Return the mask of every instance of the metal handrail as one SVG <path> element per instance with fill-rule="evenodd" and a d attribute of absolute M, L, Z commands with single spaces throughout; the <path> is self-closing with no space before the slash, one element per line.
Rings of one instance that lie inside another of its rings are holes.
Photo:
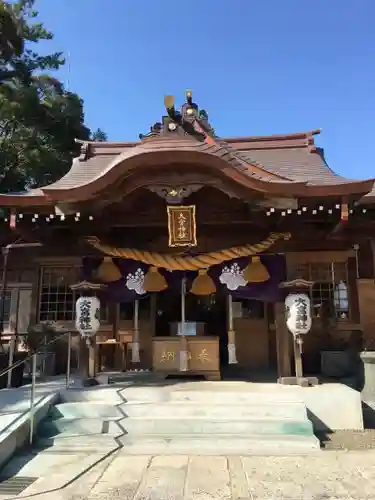
<path fill-rule="evenodd" d="M 14 363 L 1 371 L 0 372 L 0 377 L 8 374 L 8 383 L 11 379 L 12 371 L 16 368 L 32 359 L 32 377 L 30 399 L 30 406 L 29 410 L 30 414 L 29 419 L 30 424 L 29 429 L 29 444 L 33 444 L 34 426 L 34 418 L 35 396 L 36 377 L 37 355 L 44 353 L 43 350 L 48 346 L 55 343 L 58 340 L 68 335 L 68 353 L 67 360 L 66 383 L 66 388 L 68 388 L 70 383 L 71 361 L 71 341 L 72 331 L 67 331 L 57 336 L 42 345 L 25 358 Z M 46 353 L 48 355 L 53 353 Z"/>
<path fill-rule="evenodd" d="M 60 339 L 71 333 L 72 332 L 68 331 L 58 336 L 53 338 L 51 341 L 47 342 L 41 346 L 35 351 L 33 351 L 30 355 L 25 358 L 14 363 L 10 366 L 7 367 L 7 368 L 0 371 L 0 377 L 1 377 L 24 363 L 28 362 L 34 355 L 43 353 L 43 349 L 48 346 L 51 345 Z"/>

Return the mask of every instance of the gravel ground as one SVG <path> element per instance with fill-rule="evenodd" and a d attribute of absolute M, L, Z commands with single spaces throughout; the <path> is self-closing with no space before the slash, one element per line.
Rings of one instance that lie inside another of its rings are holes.
<path fill-rule="evenodd" d="M 328 450 L 346 450 L 350 451 L 359 450 L 368 450 L 375 449 L 375 428 L 362 431 L 344 430 L 329 432 L 331 433 L 318 433 L 316 434 L 321 443 L 323 449 Z"/>

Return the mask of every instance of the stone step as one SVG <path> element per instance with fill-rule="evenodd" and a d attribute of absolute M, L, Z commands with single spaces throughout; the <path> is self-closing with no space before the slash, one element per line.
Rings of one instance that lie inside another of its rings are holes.
<path fill-rule="evenodd" d="M 71 419 L 45 420 L 39 425 L 37 433 L 39 437 L 51 437 L 60 435 L 67 436 L 108 435 L 118 436 L 124 433 L 124 432 L 116 421 L 112 420 L 108 420 L 91 418 L 89 419 L 84 418 L 82 419 Z"/>
<path fill-rule="evenodd" d="M 35 450 L 46 449 L 54 453 L 82 453 L 82 454 L 94 452 L 110 452 L 122 446 L 116 439 L 114 436 L 99 434 L 100 435 L 77 436 L 65 436 L 61 435 L 54 437 L 38 437 L 35 441 L 33 446 Z"/>
<path fill-rule="evenodd" d="M 248 404 L 257 405 L 281 403 L 304 403 L 296 394 L 288 390 L 284 391 L 281 390 L 277 392 L 273 391 L 261 393 L 257 391 L 236 391 L 232 392 L 228 391 L 216 391 L 204 390 L 200 391 L 179 390 L 170 392 L 166 401 L 193 402 L 202 404 L 225 404 L 229 405 L 234 404 Z M 125 390 L 121 392 L 124 394 Z"/>
<path fill-rule="evenodd" d="M 307 420 L 307 413 L 304 403 L 272 403 L 255 405 L 235 404 L 228 405 L 224 403 L 214 404 L 197 404 L 191 401 L 176 401 L 172 402 L 150 403 L 125 403 L 116 408 L 122 416 L 133 417 L 151 417 L 155 419 L 164 418 L 199 418 L 222 419 L 246 419 L 250 418 L 267 419 L 291 419 L 297 421 L 303 421 Z M 90 414 L 95 415 L 95 406 Z M 63 413 L 67 415 L 65 408 Z"/>
<path fill-rule="evenodd" d="M 72 388 L 65 390 L 60 391 L 60 403 L 81 402 L 94 402 L 105 403 L 114 405 L 126 402 L 126 400 L 122 397 L 120 393 L 121 389 L 113 388 L 108 388 L 108 386 L 97 386 L 92 388 L 74 389 Z"/>
<path fill-rule="evenodd" d="M 98 419 L 71 419 L 43 420 L 38 429 L 38 435 L 44 437 L 61 436 L 79 436 L 109 434 L 115 436 L 119 436 L 125 432 L 132 435 L 152 435 L 204 434 L 212 435 L 221 434 L 246 435 L 250 434 L 299 435 L 313 435 L 313 429 L 310 421 L 296 421 L 289 419 L 236 419 L 180 418 L 173 419 L 134 417 L 130 417 L 119 421 Z"/>
<path fill-rule="evenodd" d="M 88 419 L 95 418 L 103 418 L 107 420 L 116 419 L 124 416 L 119 407 L 113 404 L 95 402 L 80 402 L 60 403 L 50 408 L 49 417 L 54 419 L 65 418 L 71 419 L 76 418 L 84 418 Z"/>
<path fill-rule="evenodd" d="M 225 455 L 258 456 L 287 455 L 303 455 L 313 453 L 320 452 L 320 444 L 318 440 L 315 436 L 295 436 L 251 435 L 240 437 L 233 437 L 233 435 L 209 436 L 186 435 L 172 436 L 152 436 L 136 437 L 128 435 L 120 437 L 119 440 L 123 446 L 120 454 L 135 455 L 213 455 L 220 456 Z"/>
<path fill-rule="evenodd" d="M 222 420 L 217 419 L 181 418 L 174 419 L 134 418 L 127 418 L 120 421 L 121 425 L 129 435 L 172 435 L 187 434 L 202 435 L 206 434 L 210 435 L 231 434 L 234 436 L 253 434 L 261 435 L 265 434 L 280 435 L 313 435 L 313 429 L 310 420 L 300 421 L 273 419 L 258 420 L 254 419 L 241 420 L 233 419 Z"/>

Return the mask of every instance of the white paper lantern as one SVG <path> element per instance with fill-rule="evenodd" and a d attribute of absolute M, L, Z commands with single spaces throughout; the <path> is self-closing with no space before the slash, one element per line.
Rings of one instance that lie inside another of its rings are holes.
<path fill-rule="evenodd" d="M 76 302 L 76 322 L 75 322 L 77 331 L 84 337 L 91 337 L 95 335 L 98 331 L 100 327 L 100 300 L 96 297 L 88 297 L 84 296 L 78 298 Z"/>
<path fill-rule="evenodd" d="M 293 294 L 289 294 L 285 299 L 286 317 L 286 322 L 288 329 L 294 336 L 307 334 L 310 330 L 312 325 L 311 310 L 311 303 L 308 295 L 301 293 L 297 293 Z"/>

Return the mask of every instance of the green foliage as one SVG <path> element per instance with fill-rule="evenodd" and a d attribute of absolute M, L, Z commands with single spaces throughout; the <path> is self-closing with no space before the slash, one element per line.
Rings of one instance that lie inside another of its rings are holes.
<path fill-rule="evenodd" d="M 53 322 L 46 322 L 36 325 L 30 325 L 27 331 L 28 335 L 24 340 L 25 347 L 32 352 L 36 352 L 47 343 L 53 342 L 56 339 L 63 334 L 56 326 Z"/>
<path fill-rule="evenodd" d="M 33 8 L 36 0 L 21 0 L 10 2 L 0 0 L 0 192 L 5 192 L 22 190 L 26 187 L 33 187 L 48 184 L 58 179 L 68 171 L 74 156 L 78 156 L 79 148 L 73 139 L 90 139 L 90 131 L 84 124 L 83 103 L 79 96 L 66 90 L 62 83 L 48 75 L 48 71 L 57 70 L 64 62 L 61 53 L 54 53 L 41 56 L 34 48 L 40 40 L 50 40 L 54 37 L 41 23 L 36 21 L 37 13 Z M 98 129 L 100 140 L 106 140 L 105 134 Z"/>
<path fill-rule="evenodd" d="M 100 142 L 106 142 L 108 139 L 107 135 L 104 131 L 99 128 L 96 131 L 92 132 L 91 136 L 91 140 L 93 141 Z"/>

